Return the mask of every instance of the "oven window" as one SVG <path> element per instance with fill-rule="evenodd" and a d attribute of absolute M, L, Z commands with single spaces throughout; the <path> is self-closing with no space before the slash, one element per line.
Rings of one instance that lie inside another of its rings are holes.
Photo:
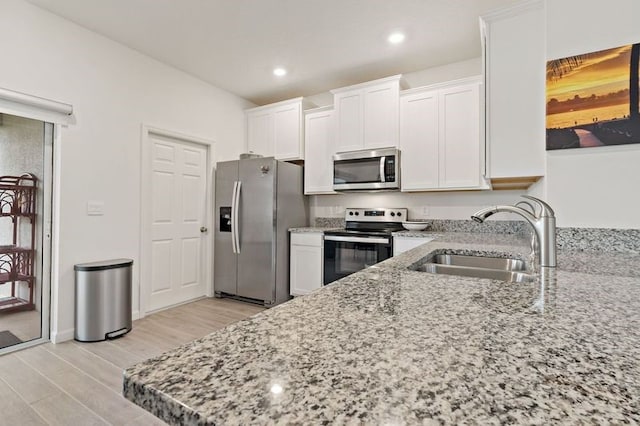
<path fill-rule="evenodd" d="M 373 265 L 379 262 L 378 255 L 377 246 L 370 244 L 348 243 L 343 243 L 336 248 L 336 256 L 335 265 L 336 273 L 340 275 L 348 275 Z"/>
<path fill-rule="evenodd" d="M 373 265 L 391 257 L 392 253 L 392 244 L 386 244 L 363 243 L 347 242 L 340 242 L 325 240 L 324 249 L 324 284 L 327 284 Z"/>
<path fill-rule="evenodd" d="M 353 183 L 374 183 L 382 181 L 380 174 L 380 157 L 376 157 L 372 158 L 347 160 L 334 161 L 334 184 Z"/>

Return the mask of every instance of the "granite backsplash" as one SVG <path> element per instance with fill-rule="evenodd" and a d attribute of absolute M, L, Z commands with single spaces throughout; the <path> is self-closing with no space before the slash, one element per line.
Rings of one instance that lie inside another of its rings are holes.
<path fill-rule="evenodd" d="M 603 251 L 621 253 L 640 254 L 640 229 L 579 228 L 557 228 L 557 248 L 563 250 L 593 252 Z M 454 232 L 477 233 L 506 234 L 514 234 L 528 236 L 532 236 L 532 229 L 525 221 L 489 221 L 479 224 L 470 220 L 455 220 L 433 219 L 434 220 L 423 220 L 430 223 L 428 230 L 435 232 Z M 340 228 L 345 226 L 344 218 L 318 217 L 315 221 L 315 227 L 331 227 Z"/>

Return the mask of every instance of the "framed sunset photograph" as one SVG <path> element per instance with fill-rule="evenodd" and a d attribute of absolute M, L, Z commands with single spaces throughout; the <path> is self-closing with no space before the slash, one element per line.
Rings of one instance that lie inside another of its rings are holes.
<path fill-rule="evenodd" d="M 619 145 L 640 143 L 639 82 L 640 43 L 548 61 L 546 69 L 546 149 L 551 150 Z"/>

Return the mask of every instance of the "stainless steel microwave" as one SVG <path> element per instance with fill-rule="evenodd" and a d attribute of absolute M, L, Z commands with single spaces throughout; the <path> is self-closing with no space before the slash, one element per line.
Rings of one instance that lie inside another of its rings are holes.
<path fill-rule="evenodd" d="M 394 190 L 400 188 L 400 151 L 395 148 L 381 148 L 340 153 L 333 156 L 333 187 L 335 191 L 359 191 L 382 190 Z"/>

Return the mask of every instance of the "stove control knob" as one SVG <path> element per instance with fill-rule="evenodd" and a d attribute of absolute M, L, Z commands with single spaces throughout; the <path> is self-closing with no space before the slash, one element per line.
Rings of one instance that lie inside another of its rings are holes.
<path fill-rule="evenodd" d="M 358 216 L 359 214 L 359 212 L 355 212 L 355 215 Z"/>
<path fill-rule="evenodd" d="M 398 217 L 402 216 L 402 212 L 398 212 L 397 215 Z"/>
<path fill-rule="evenodd" d="M 396 213 L 392 212 L 389 214 L 393 217 L 396 215 L 394 214 Z"/>
<path fill-rule="evenodd" d="M 352 216 L 354 215 L 354 212 L 349 212 L 349 215 Z"/>

